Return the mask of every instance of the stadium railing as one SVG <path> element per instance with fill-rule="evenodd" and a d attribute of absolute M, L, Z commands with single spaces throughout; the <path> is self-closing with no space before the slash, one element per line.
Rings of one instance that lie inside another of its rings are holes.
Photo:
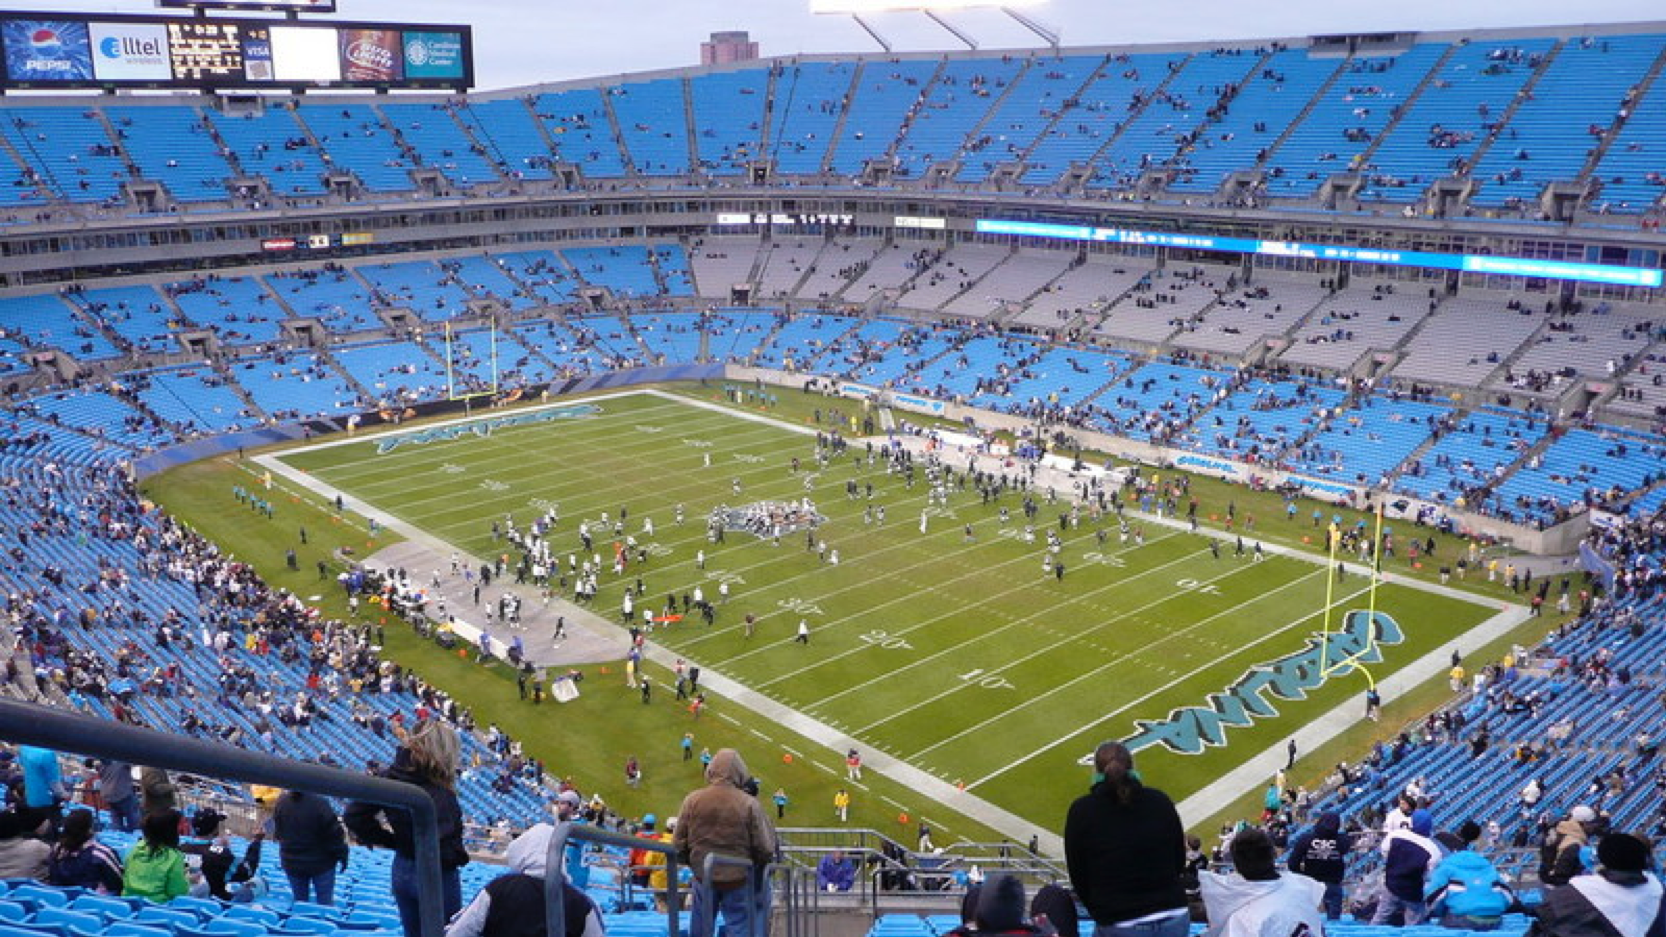
<path fill-rule="evenodd" d="M 0 698 L 0 737 L 10 742 L 151 766 L 368 802 L 409 811 L 413 825 L 422 937 L 440 937 L 444 923 L 439 897 L 442 893 L 437 814 L 429 795 L 419 787 L 349 771 L 327 768 L 195 739 L 83 716 L 62 709 Z"/>

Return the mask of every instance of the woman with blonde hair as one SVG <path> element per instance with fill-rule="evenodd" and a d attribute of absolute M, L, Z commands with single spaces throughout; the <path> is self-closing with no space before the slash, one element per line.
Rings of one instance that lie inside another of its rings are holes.
<path fill-rule="evenodd" d="M 431 797 L 437 813 L 442 877 L 443 919 L 450 919 L 462 906 L 459 868 L 470 861 L 462 843 L 463 823 L 455 788 L 461 747 L 456 732 L 446 723 L 423 720 L 405 734 L 391 766 L 381 774 L 387 779 L 419 785 Z M 415 848 L 411 818 L 406 810 L 364 802 L 350 802 L 343 815 L 344 824 L 361 844 L 391 848 L 396 853 L 391 867 L 391 888 L 406 937 L 420 937 L 419 895 L 421 887 L 416 875 Z"/>

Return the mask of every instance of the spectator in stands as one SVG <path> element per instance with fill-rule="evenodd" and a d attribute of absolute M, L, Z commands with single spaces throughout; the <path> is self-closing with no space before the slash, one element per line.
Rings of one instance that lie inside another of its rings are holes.
<path fill-rule="evenodd" d="M 855 883 L 855 867 L 842 850 L 835 849 L 823 857 L 818 864 L 816 872 L 817 878 L 817 887 L 821 890 L 831 892 L 849 892 Z"/>
<path fill-rule="evenodd" d="M 1548 889 L 1536 912 L 1536 919 L 1527 931 L 1528 937 L 1579 937 L 1583 935 L 1660 937 L 1666 934 L 1666 913 L 1663 909 L 1661 881 L 1648 868 L 1652 860 L 1650 845 L 1636 834 L 1617 832 L 1604 836 L 1596 849 L 1599 866 L 1595 875 L 1577 877 L 1566 887 Z"/>
<path fill-rule="evenodd" d="M 22 772 L 23 782 L 23 804 L 35 817 L 52 822 L 54 834 L 61 812 L 61 804 L 68 799 L 58 762 L 58 753 L 47 749 L 24 745 L 19 747 L 17 760 Z"/>
<path fill-rule="evenodd" d="M 709 937 L 707 926 L 721 912 L 727 934 L 748 934 L 754 915 L 767 920 L 770 905 L 769 882 L 762 872 L 777 852 L 775 828 L 755 795 L 755 783 L 739 753 L 727 747 L 716 752 L 706 770 L 707 786 L 687 794 L 678 812 L 680 820 L 672 841 L 680 861 L 691 866 L 696 877 L 689 937 Z M 739 866 L 717 865 L 710 872 L 710 880 L 704 880 L 707 855 L 714 854 L 749 860 L 754 864 L 751 872 Z"/>
<path fill-rule="evenodd" d="M 322 905 L 333 905 L 335 877 L 338 869 L 344 872 L 347 868 L 349 851 L 341 824 L 328 798 L 299 791 L 288 791 L 279 798 L 273 814 L 274 835 L 279 845 L 280 864 L 290 884 L 294 900 L 313 901 Z"/>
<path fill-rule="evenodd" d="M 0 814 L 0 878 L 9 879 L 31 878 L 44 880 L 47 874 L 50 847 L 38 836 L 49 824 L 26 811 L 8 810 Z"/>
<path fill-rule="evenodd" d="M 1410 829 L 1395 830 L 1385 837 L 1380 847 L 1385 858 L 1383 886 L 1371 924 L 1388 924 L 1397 912 L 1403 914 L 1404 925 L 1414 925 L 1422 922 L 1428 913 L 1424 899 L 1426 878 L 1439 863 L 1442 854 L 1439 845 L 1429 838 L 1433 827 L 1432 814 L 1426 809 L 1416 809 L 1410 816 Z"/>
<path fill-rule="evenodd" d="M 1579 804 L 1547 834 L 1541 846 L 1540 878 L 1544 884 L 1552 886 L 1566 885 L 1574 877 L 1585 871 L 1583 852 L 1588 845 L 1590 828 L 1597 822 L 1597 815 L 1591 807 Z"/>
<path fill-rule="evenodd" d="M 164 903 L 189 892 L 189 884 L 186 876 L 184 855 L 179 848 L 180 815 L 176 812 L 151 814 L 144 819 L 142 826 L 143 839 L 130 850 L 125 860 L 122 895 L 129 897 L 141 897 Z"/>
<path fill-rule="evenodd" d="M 249 842 L 241 862 L 236 862 L 229 835 L 223 826 L 224 816 L 213 810 L 203 810 L 192 819 L 193 840 L 182 844 L 181 849 L 188 856 L 197 856 L 202 880 L 192 888 L 192 897 L 211 897 L 226 901 L 249 902 L 265 894 L 265 883 L 258 875 L 266 832 L 257 832 Z"/>
<path fill-rule="evenodd" d="M 998 873 L 990 876 L 985 882 L 970 889 L 962 906 L 962 918 L 966 917 L 967 905 L 971 908 L 971 927 L 963 925 L 948 932 L 956 937 L 966 937 L 970 934 L 982 935 L 1040 935 L 1048 932 L 1029 921 L 1026 912 L 1026 896 L 1023 884 L 1016 876 L 1006 873 Z"/>
<path fill-rule="evenodd" d="M 450 923 L 445 932 L 446 937 L 543 937 L 547 936 L 545 887 L 548 853 L 555 827 L 541 822 L 520 835 L 506 848 L 505 859 L 510 872 L 492 879 Z M 603 926 L 599 909 L 592 899 L 563 876 L 562 882 L 565 937 L 603 937 Z"/>
<path fill-rule="evenodd" d="M 119 858 L 111 848 L 98 840 L 94 833 L 94 816 L 91 810 L 79 809 L 70 812 L 64 819 L 58 841 L 52 846 L 48 861 L 47 883 L 55 885 L 84 887 L 104 894 L 120 894 L 123 886 L 123 869 Z"/>
<path fill-rule="evenodd" d="M 448 724 L 424 719 L 408 733 L 383 777 L 420 786 L 432 799 L 437 812 L 442 872 L 441 919 L 449 919 L 461 909 L 461 889 L 459 869 L 470 861 L 462 842 L 463 821 L 455 789 L 460 747 L 456 732 Z M 406 937 L 422 937 L 413 830 L 408 812 L 366 802 L 351 802 L 342 815 L 347 829 L 363 844 L 391 848 L 395 853 L 390 872 L 391 886 Z"/>
<path fill-rule="evenodd" d="M 1190 925 L 1187 901 L 1181 879 L 1186 853 L 1183 827 L 1174 804 L 1162 791 L 1144 786 L 1134 768 L 1132 754 L 1120 742 L 1103 742 L 1094 754 L 1095 781 L 1088 794 L 1074 801 L 1068 813 L 1064 834 L 1066 858 L 1072 885 L 1092 918 L 1097 922 L 1096 937 L 1185 937 Z"/>
<path fill-rule="evenodd" d="M 1044 933 L 1056 934 L 1060 937 L 1080 937 L 1080 920 L 1074 895 L 1066 888 L 1058 884 L 1048 883 L 1039 888 L 1031 900 L 1030 912 L 1033 924 Z"/>
<path fill-rule="evenodd" d="M 1327 919 L 1334 921 L 1340 918 L 1345 895 L 1343 883 L 1347 856 L 1353 846 L 1352 835 L 1342 829 L 1340 816 L 1336 811 L 1328 810 L 1321 813 L 1314 825 L 1303 831 L 1292 840 L 1287 860 L 1289 870 L 1309 877 L 1324 884 L 1323 906 Z"/>
<path fill-rule="evenodd" d="M 160 814 L 174 813 L 177 809 L 177 796 L 175 787 L 166 771 L 158 767 L 146 767 L 141 770 L 140 782 L 142 798 L 142 813 L 145 818 Z"/>
<path fill-rule="evenodd" d="M 139 800 L 133 780 L 133 765 L 123 761 L 106 759 L 93 762 L 98 774 L 98 789 L 117 831 L 130 832 L 138 829 L 141 815 Z"/>
<path fill-rule="evenodd" d="M 1474 850 L 1473 845 L 1481 836 L 1481 827 L 1471 819 L 1461 824 L 1457 832 L 1458 848 L 1446 856 L 1432 873 L 1425 890 L 1430 915 L 1447 928 L 1483 931 L 1501 927 L 1502 917 L 1514 902 L 1515 896 L 1489 860 Z"/>
<path fill-rule="evenodd" d="M 1324 924 L 1319 908 L 1325 892 L 1324 884 L 1302 874 L 1291 872 L 1280 875 L 1276 863 L 1276 849 L 1270 836 L 1261 828 L 1252 827 L 1239 831 L 1233 838 L 1229 848 L 1234 871 L 1225 875 L 1207 870 L 1199 874 L 1211 937 L 1286 937 L 1293 934 L 1323 934 Z"/>

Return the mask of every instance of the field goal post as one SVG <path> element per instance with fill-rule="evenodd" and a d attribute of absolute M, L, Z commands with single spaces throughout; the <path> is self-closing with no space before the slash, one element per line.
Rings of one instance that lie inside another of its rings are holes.
<path fill-rule="evenodd" d="M 496 320 L 492 319 L 490 327 L 490 385 L 487 390 L 458 394 L 456 383 L 455 353 L 452 324 L 449 320 L 444 323 L 445 351 L 444 357 L 447 391 L 447 399 L 452 402 L 468 402 L 481 397 L 495 397 L 499 394 L 498 333 Z"/>

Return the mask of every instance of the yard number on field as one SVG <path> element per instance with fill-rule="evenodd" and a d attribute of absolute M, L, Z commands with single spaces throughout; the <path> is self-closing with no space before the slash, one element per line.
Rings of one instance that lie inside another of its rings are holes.
<path fill-rule="evenodd" d="M 907 640 L 899 636 L 895 636 L 883 630 L 872 630 L 859 635 L 859 639 L 872 646 L 890 650 L 912 650 L 912 645 Z"/>
<path fill-rule="evenodd" d="M 1176 587 L 1185 591 L 1194 591 L 1202 594 L 1219 595 L 1219 590 L 1213 583 L 1204 583 L 1194 579 L 1184 578 L 1176 581 Z"/>
<path fill-rule="evenodd" d="M 987 674 L 984 669 L 978 668 L 959 675 L 960 679 L 969 685 L 989 689 L 1015 689 L 1014 685 L 1004 677 L 994 674 Z"/>

